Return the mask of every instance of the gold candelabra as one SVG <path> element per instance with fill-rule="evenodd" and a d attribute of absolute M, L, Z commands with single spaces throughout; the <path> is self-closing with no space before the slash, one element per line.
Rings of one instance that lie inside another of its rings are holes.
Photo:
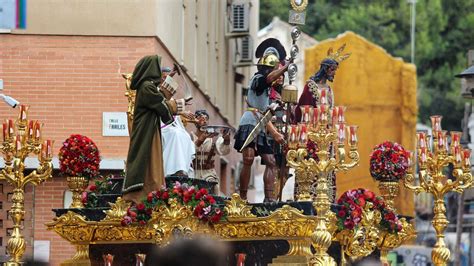
<path fill-rule="evenodd" d="M 287 159 L 289 166 L 294 168 L 296 172 L 296 181 L 298 188 L 296 197 L 298 201 L 307 200 L 312 200 L 311 191 L 312 184 L 316 182 L 315 195 L 313 205 L 317 212 L 316 216 L 317 226 L 311 237 L 316 252 L 310 261 L 311 265 L 336 265 L 334 259 L 327 254 L 327 250 L 331 244 L 335 227 L 328 225 L 335 220 L 335 215 L 330 209 L 332 201 L 331 192 L 331 178 L 334 172 L 345 171 L 358 165 L 359 159 L 359 154 L 357 150 L 357 126 L 345 126 L 344 113 L 345 108 L 340 106 L 332 108 L 327 104 L 325 89 L 319 91 L 321 104 L 316 107 L 308 106 L 302 106 L 302 122 L 298 125 L 293 125 L 290 129 Z M 314 143 L 317 148 L 314 152 L 316 156 L 308 156 L 307 143 L 308 139 Z M 349 155 L 350 161 L 346 161 L 345 141 L 346 137 L 346 127 L 349 132 Z"/>
<path fill-rule="evenodd" d="M 432 223 L 437 235 L 437 241 L 432 251 L 432 261 L 436 266 L 446 265 L 450 257 L 450 252 L 445 243 L 444 238 L 444 232 L 449 222 L 446 216 L 446 210 L 444 200 L 444 194 L 452 191 L 461 193 L 472 184 L 472 176 L 470 166 L 470 158 L 471 152 L 468 148 L 463 150 L 460 144 L 461 132 L 451 132 L 451 145 L 448 145 L 448 141 L 447 132 L 441 129 L 441 116 L 431 116 L 432 130 L 432 137 L 428 136 L 422 132 L 417 133 L 418 170 L 419 184 L 415 184 L 415 176 L 412 167 L 405 178 L 405 186 L 416 193 L 425 192 L 433 194 L 434 198 L 434 208 L 433 206 L 434 217 Z M 452 179 L 445 175 L 442 171 L 451 164 L 453 166 Z"/>
<path fill-rule="evenodd" d="M 42 142 L 41 137 L 41 124 L 37 121 L 27 120 L 28 107 L 25 105 L 20 105 L 20 113 L 14 124 L 13 119 L 8 119 L 3 124 L 3 140 L 0 145 L 0 149 L 3 154 L 5 164 L 5 168 L 0 171 L 0 180 L 5 180 L 14 187 L 12 199 L 13 204 L 9 214 L 13 221 L 13 231 L 10 239 L 8 240 L 6 249 L 11 259 L 3 265 L 21 265 L 21 260 L 26 248 L 26 244 L 20 230 L 22 221 L 25 215 L 24 204 L 24 188 L 29 183 L 36 185 L 51 177 L 53 167 L 51 162 L 52 156 L 52 146 L 53 142 L 49 140 Z M 38 155 L 39 167 L 35 170 L 25 176 L 25 159 L 32 153 Z"/>

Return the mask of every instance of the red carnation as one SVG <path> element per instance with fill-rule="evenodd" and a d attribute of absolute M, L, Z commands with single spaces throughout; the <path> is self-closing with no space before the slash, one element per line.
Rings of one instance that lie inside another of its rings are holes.
<path fill-rule="evenodd" d="M 98 187 L 94 184 L 93 184 L 89 186 L 89 190 L 92 192 L 96 190 L 97 188 Z"/>
<path fill-rule="evenodd" d="M 146 221 L 142 220 L 141 221 L 140 219 L 139 224 L 142 226 L 146 225 Z"/>
<path fill-rule="evenodd" d="M 395 214 L 393 212 L 389 212 L 385 214 L 384 217 L 385 220 L 391 221 L 395 219 Z"/>
<path fill-rule="evenodd" d="M 371 201 L 374 200 L 375 196 L 375 193 L 371 192 L 373 191 L 365 190 L 364 193 L 365 198 Z"/>
<path fill-rule="evenodd" d="M 207 197 L 207 201 L 208 200 L 210 204 L 215 204 L 216 202 L 214 198 L 212 196 L 208 195 Z"/>
<path fill-rule="evenodd" d="M 202 193 L 201 192 L 197 192 L 195 195 L 195 199 L 197 200 L 201 199 L 202 195 Z"/>
<path fill-rule="evenodd" d="M 360 217 L 362 213 L 360 208 L 358 208 L 354 209 L 351 213 L 351 215 L 353 218 Z"/>
<path fill-rule="evenodd" d="M 358 205 L 362 207 L 365 206 L 366 201 L 365 200 L 363 196 L 360 196 L 358 199 Z"/>
<path fill-rule="evenodd" d="M 219 222 L 219 221 L 221 217 L 220 215 L 215 215 L 213 216 L 212 216 L 210 220 L 212 223 L 216 223 Z"/>
<path fill-rule="evenodd" d="M 355 225 L 353 221 L 351 220 L 347 220 L 345 221 L 344 222 L 344 226 L 348 229 L 350 230 L 354 228 Z"/>
<path fill-rule="evenodd" d="M 208 190 L 204 188 L 201 188 L 199 192 L 203 195 L 207 195 L 208 194 Z"/>
<path fill-rule="evenodd" d="M 342 218 L 344 218 L 346 216 L 346 212 L 343 210 L 339 210 L 338 212 L 338 216 Z"/>
<path fill-rule="evenodd" d="M 153 194 L 151 191 L 149 194 L 148 192 L 147 198 L 147 202 L 151 203 L 153 200 Z"/>
<path fill-rule="evenodd" d="M 136 218 L 137 214 L 136 212 L 132 211 L 130 211 L 130 217 L 135 218 Z"/>
<path fill-rule="evenodd" d="M 136 207 L 138 211 L 143 211 L 145 209 L 145 205 L 142 203 L 138 203 Z"/>
<path fill-rule="evenodd" d="M 169 193 L 166 191 L 162 193 L 164 194 L 161 195 L 162 200 L 167 200 L 169 197 Z"/>
<path fill-rule="evenodd" d="M 149 215 L 151 215 L 153 210 L 152 208 L 147 208 L 146 210 L 146 214 Z"/>

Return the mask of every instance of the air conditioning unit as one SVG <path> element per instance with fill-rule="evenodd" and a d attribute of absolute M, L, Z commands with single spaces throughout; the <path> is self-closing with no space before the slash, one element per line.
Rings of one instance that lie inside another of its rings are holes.
<path fill-rule="evenodd" d="M 252 39 L 249 35 L 239 39 L 240 45 L 240 61 L 246 62 L 250 61 L 250 63 L 253 59 L 253 50 Z"/>
<path fill-rule="evenodd" d="M 226 22 L 226 36 L 231 38 L 243 36 L 247 35 L 249 32 L 249 24 L 250 2 L 243 0 L 235 0 L 228 6 L 227 13 L 228 11 Z"/>
<path fill-rule="evenodd" d="M 247 3 L 235 3 L 235 2 L 231 4 L 230 31 L 231 33 L 242 32 L 248 32 L 249 30 L 249 4 Z"/>
<path fill-rule="evenodd" d="M 240 66 L 240 67 L 253 65 L 252 64 L 253 58 L 253 41 L 252 36 L 248 35 L 237 39 L 236 45 L 235 58 L 234 66 Z"/>

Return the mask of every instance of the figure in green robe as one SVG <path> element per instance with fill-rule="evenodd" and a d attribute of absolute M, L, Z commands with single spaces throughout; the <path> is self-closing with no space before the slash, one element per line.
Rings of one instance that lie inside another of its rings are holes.
<path fill-rule="evenodd" d="M 161 81 L 161 67 L 160 65 L 161 57 L 154 55 L 152 56 L 146 56 L 139 61 L 134 70 L 131 85 L 131 89 L 136 90 L 136 95 L 134 111 L 134 115 L 126 166 L 126 175 L 123 187 L 123 199 L 137 203 L 145 197 L 151 191 L 160 189 L 165 183 L 164 175 L 160 126 L 160 120 L 165 124 L 169 124 L 173 122 L 173 114 L 177 114 L 177 100 L 171 99 L 171 95 L 166 91 L 160 91 L 158 87 Z"/>

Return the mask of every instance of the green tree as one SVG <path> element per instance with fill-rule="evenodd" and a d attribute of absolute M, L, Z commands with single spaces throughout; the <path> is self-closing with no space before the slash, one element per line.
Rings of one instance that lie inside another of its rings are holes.
<path fill-rule="evenodd" d="M 418 85 L 419 121 L 427 124 L 431 114 L 440 114 L 444 116 L 443 127 L 448 130 L 459 130 L 461 126 L 461 120 L 463 116 L 464 102 L 459 93 L 460 83 L 454 76 L 466 68 L 466 51 L 474 46 L 474 0 L 418 0 L 416 8 L 416 40 L 415 63 L 417 67 Z M 302 29 L 307 33 L 314 36 L 318 40 L 336 37 L 340 33 L 350 30 L 381 46 L 394 56 L 401 57 L 406 61 L 410 62 L 410 10 L 411 6 L 407 1 L 393 0 L 380 1 L 376 0 L 310 0 L 307 11 L 306 24 Z M 273 16 L 279 16 L 283 19 L 287 18 L 290 7 L 289 0 L 261 0 L 260 26 L 268 25 Z"/>

